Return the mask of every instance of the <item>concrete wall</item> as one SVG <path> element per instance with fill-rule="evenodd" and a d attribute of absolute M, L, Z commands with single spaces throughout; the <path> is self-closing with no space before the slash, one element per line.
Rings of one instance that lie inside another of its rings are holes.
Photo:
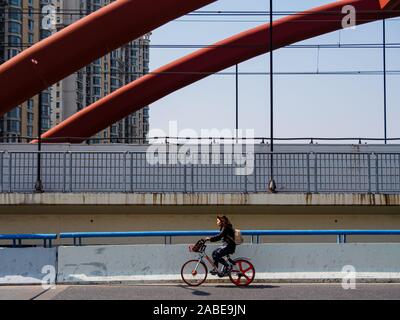
<path fill-rule="evenodd" d="M 43 270 L 44 266 L 51 266 L 57 273 L 57 283 L 87 283 L 143 281 L 180 280 L 180 269 L 184 262 L 190 259 L 196 258 L 196 254 L 188 252 L 188 245 L 108 245 L 104 246 L 61 247 L 55 248 L 0 248 L 0 284 L 41 284 L 44 277 L 49 275 L 49 269 Z M 245 256 L 251 259 L 257 271 L 256 279 L 260 280 L 281 281 L 298 281 L 311 280 L 322 281 L 336 279 L 340 279 L 347 274 L 343 271 L 343 267 L 349 265 L 353 266 L 357 272 L 356 278 L 365 280 L 400 281 L 400 244 L 391 243 L 325 244 L 298 243 L 294 244 L 268 244 L 252 245 L 246 244 L 238 247 L 237 251 L 233 257 Z M 210 254 L 216 246 L 209 246 L 206 252 Z M 218 279 L 212 276 L 208 279 Z"/>
<path fill-rule="evenodd" d="M 100 206 L 190 206 L 293 206 L 323 206 L 327 207 L 332 206 L 357 206 L 366 207 L 370 206 L 381 207 L 400 206 L 400 194 L 371 194 L 349 193 L 331 193 L 319 194 L 297 193 L 288 194 L 282 193 L 268 193 L 268 192 L 253 194 L 254 193 L 201 193 L 193 194 L 181 192 L 177 193 L 123 193 L 105 193 L 99 192 L 91 193 L 83 192 L 81 193 L 0 193 L 0 208 L 12 208 L 18 205 L 20 210 L 24 210 L 22 206 Z"/>
<path fill-rule="evenodd" d="M 347 273 L 343 271 L 343 267 L 349 265 L 354 266 L 358 279 L 381 280 L 391 281 L 400 280 L 400 244 L 346 244 L 342 245 L 328 244 L 266 244 L 262 245 L 243 245 L 238 248 L 235 257 L 243 256 L 251 258 L 257 272 L 256 279 L 262 280 L 315 280 L 342 279 Z M 174 245 L 170 246 L 158 245 L 138 245 L 136 246 L 98 246 L 76 247 L 59 247 L 59 254 L 58 279 L 59 283 L 116 282 L 147 280 L 180 280 L 180 269 L 184 262 L 197 256 L 196 254 L 188 252 L 186 245 Z M 207 251 L 210 253 L 214 247 L 210 246 Z"/>
<path fill-rule="evenodd" d="M 45 273 L 42 273 L 44 266 L 52 266 L 56 271 L 56 256 L 57 248 L 0 248 L 0 284 L 41 284 L 43 278 L 47 275 L 49 271 L 44 270 Z"/>

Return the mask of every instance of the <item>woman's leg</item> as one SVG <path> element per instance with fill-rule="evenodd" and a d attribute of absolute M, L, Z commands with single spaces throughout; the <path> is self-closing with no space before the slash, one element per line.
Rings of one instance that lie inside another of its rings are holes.
<path fill-rule="evenodd" d="M 228 267 L 228 263 L 227 262 L 223 257 L 229 254 L 230 252 L 229 248 L 225 247 L 220 247 L 214 251 L 212 255 L 214 260 L 214 263 L 217 269 L 218 269 L 218 264 L 220 263 L 226 267 Z"/>

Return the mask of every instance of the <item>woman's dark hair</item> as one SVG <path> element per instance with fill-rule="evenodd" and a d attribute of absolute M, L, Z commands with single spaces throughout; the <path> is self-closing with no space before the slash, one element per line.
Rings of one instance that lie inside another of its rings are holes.
<path fill-rule="evenodd" d="M 225 216 L 217 216 L 217 219 L 221 221 L 222 225 L 222 227 L 227 227 L 225 226 L 232 227 L 232 225 L 229 219 Z"/>

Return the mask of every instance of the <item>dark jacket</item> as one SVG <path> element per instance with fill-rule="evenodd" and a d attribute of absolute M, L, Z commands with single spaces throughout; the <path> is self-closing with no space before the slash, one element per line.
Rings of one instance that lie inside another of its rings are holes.
<path fill-rule="evenodd" d="M 227 225 L 229 226 L 221 227 L 220 232 L 219 234 L 215 236 L 210 238 L 210 242 L 216 242 L 222 240 L 224 244 L 230 247 L 235 248 L 236 246 L 236 244 L 234 240 L 235 234 L 235 232 L 232 226 L 233 225 Z"/>

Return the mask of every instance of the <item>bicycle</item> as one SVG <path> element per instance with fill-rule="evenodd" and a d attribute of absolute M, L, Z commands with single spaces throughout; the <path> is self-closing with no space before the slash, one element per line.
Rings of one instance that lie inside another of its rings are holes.
<path fill-rule="evenodd" d="M 189 251 L 198 253 L 199 255 L 198 259 L 193 259 L 184 263 L 181 269 L 181 276 L 183 281 L 190 286 L 199 286 L 206 281 L 208 273 L 208 269 L 204 259 L 205 258 L 214 269 L 215 265 L 213 261 L 205 252 L 206 248 L 206 240 L 201 239 L 194 245 L 189 245 Z M 253 281 L 255 277 L 255 270 L 253 264 L 246 258 L 237 258 L 232 260 L 229 254 L 226 259 L 232 268 L 228 275 L 232 283 L 237 286 L 242 287 L 250 285 Z"/>

